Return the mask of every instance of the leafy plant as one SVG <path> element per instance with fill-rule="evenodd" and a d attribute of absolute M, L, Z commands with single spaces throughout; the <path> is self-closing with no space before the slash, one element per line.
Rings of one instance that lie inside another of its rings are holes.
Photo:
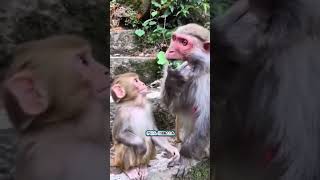
<path fill-rule="evenodd" d="M 179 0 L 174 1 L 172 0 L 152 0 L 151 3 L 150 18 L 141 23 L 141 27 L 135 33 L 140 40 L 144 42 L 143 44 L 152 45 L 158 44 L 167 45 L 172 33 L 173 27 L 177 27 L 180 25 L 177 20 L 184 18 L 190 18 L 193 14 L 192 12 L 196 11 L 207 14 L 205 16 L 209 16 L 209 0 L 191 0 L 187 1 Z"/>

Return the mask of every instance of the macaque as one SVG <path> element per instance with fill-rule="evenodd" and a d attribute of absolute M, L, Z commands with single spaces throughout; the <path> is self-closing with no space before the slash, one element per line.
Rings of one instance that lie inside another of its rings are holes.
<path fill-rule="evenodd" d="M 116 166 L 123 170 L 127 174 L 130 179 L 145 179 L 147 176 L 147 166 L 150 160 L 156 156 L 155 145 L 157 145 L 163 148 L 173 156 L 171 161 L 177 161 L 180 157 L 179 151 L 175 147 L 171 145 L 166 137 L 154 136 L 146 136 L 146 130 L 157 130 L 152 112 L 152 108 L 146 98 L 146 94 L 148 93 L 148 88 L 139 78 L 137 74 L 133 73 L 125 73 L 115 77 L 111 87 L 111 95 L 118 106 L 113 128 L 112 132 L 113 142 L 114 142 L 115 156 L 112 162 L 112 166 Z"/>
<path fill-rule="evenodd" d="M 89 43 L 82 38 L 72 35 L 59 35 L 23 43 L 17 47 L 11 64 L 6 72 L 3 87 L 4 105 L 11 121 L 18 133 L 19 139 L 16 166 L 16 180 L 79 180 L 96 179 L 103 180 L 107 179 L 106 151 L 106 107 L 109 93 L 108 88 L 107 68 L 94 60 Z"/>
<path fill-rule="evenodd" d="M 181 135 L 182 146 L 180 151 L 181 157 L 199 160 L 209 157 L 210 139 L 210 34 L 208 30 L 201 26 L 196 24 L 186 24 L 188 25 L 181 26 L 173 33 L 170 45 L 166 53 L 166 57 L 169 61 L 178 60 L 182 60 L 183 62 L 181 66 L 176 69 L 173 69 L 168 66 L 165 67 L 164 74 L 164 80 L 162 86 L 162 101 L 169 109 L 173 113 L 177 115 L 177 129 L 181 127 L 181 133 L 178 132 L 178 141 Z M 181 165 L 177 175 L 182 177 L 185 173 L 186 163 L 181 159 L 182 165 Z"/>

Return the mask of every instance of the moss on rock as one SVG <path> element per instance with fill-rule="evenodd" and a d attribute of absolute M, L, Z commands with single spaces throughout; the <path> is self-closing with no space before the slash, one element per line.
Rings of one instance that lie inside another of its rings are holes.
<path fill-rule="evenodd" d="M 187 175 L 187 179 L 190 179 L 195 180 L 193 179 L 209 180 L 210 178 L 210 161 L 208 160 L 200 162 L 197 165 L 191 168 Z"/>

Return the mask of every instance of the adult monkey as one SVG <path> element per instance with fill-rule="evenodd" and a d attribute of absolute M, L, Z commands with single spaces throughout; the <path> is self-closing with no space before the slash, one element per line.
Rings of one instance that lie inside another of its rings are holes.
<path fill-rule="evenodd" d="M 182 130 L 181 136 L 182 144 L 180 152 L 181 156 L 181 165 L 177 174 L 177 176 L 183 176 L 187 173 L 186 169 L 188 162 L 187 158 L 200 160 L 209 157 L 210 139 L 210 32 L 202 26 L 191 23 L 177 28 L 177 30 L 173 33 L 170 45 L 166 53 L 166 58 L 169 60 L 183 60 L 184 62 L 182 66 L 175 70 L 167 66 L 164 71 L 164 77 L 162 91 L 162 100 L 169 110 L 178 116 L 178 123 Z"/>
<path fill-rule="evenodd" d="M 16 168 L 16 180 L 32 180 L 55 179 L 68 180 L 107 179 L 106 166 L 106 130 L 105 118 L 107 97 L 109 93 L 107 85 L 108 84 L 107 69 L 93 59 L 90 46 L 86 40 L 75 36 L 63 35 L 25 43 L 17 47 L 13 61 L 6 74 L 4 85 L 4 103 L 10 119 L 19 134 L 19 138 Z"/>
<path fill-rule="evenodd" d="M 320 85 L 317 78 L 320 74 L 320 61 L 319 57 L 320 47 L 320 27 L 318 21 L 320 17 L 319 12 L 320 2 L 313 0 L 238 0 L 225 15 L 216 19 L 213 24 L 213 34 L 215 38 L 215 60 L 214 71 L 216 96 L 221 96 L 226 102 L 220 117 L 221 122 L 215 154 L 216 180 L 244 179 L 249 180 L 253 179 L 296 180 L 311 180 L 320 179 L 319 164 L 320 144 L 320 115 L 319 111 L 320 105 Z"/>

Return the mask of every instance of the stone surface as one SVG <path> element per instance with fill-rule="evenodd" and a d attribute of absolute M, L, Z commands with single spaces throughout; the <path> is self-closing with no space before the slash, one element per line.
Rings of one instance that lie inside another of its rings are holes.
<path fill-rule="evenodd" d="M 126 55 L 131 54 L 136 50 L 139 48 L 135 45 L 135 37 L 134 30 L 122 30 L 120 31 L 110 32 L 110 53 L 111 55 L 116 54 Z"/>

